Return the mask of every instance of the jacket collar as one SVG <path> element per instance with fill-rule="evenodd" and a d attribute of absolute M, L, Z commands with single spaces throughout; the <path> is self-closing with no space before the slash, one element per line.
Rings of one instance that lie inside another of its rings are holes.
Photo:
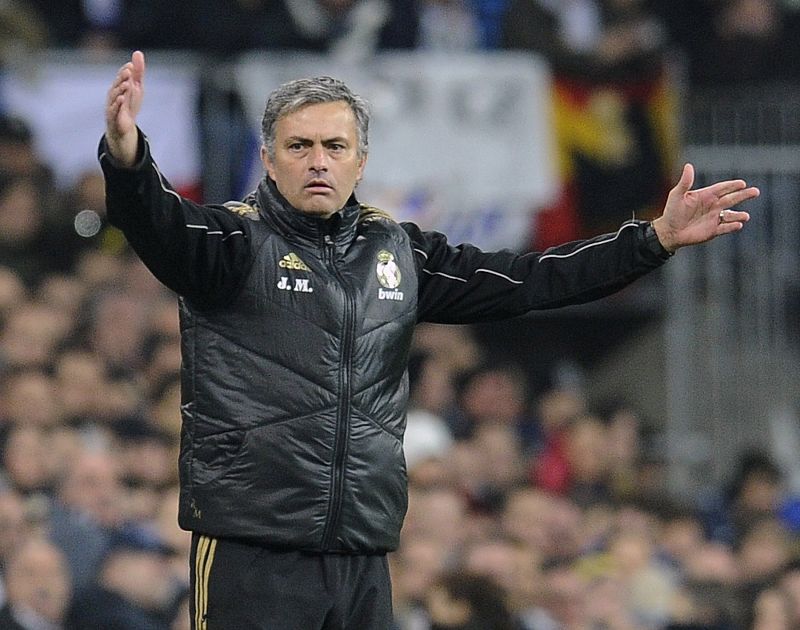
<path fill-rule="evenodd" d="M 254 195 L 256 203 L 265 219 L 273 225 L 286 239 L 317 246 L 323 245 L 326 235 L 330 237 L 336 245 L 347 245 L 355 236 L 360 207 L 355 195 L 351 195 L 343 209 L 326 219 L 310 216 L 293 207 L 278 190 L 273 180 L 268 177 L 264 177 Z"/>

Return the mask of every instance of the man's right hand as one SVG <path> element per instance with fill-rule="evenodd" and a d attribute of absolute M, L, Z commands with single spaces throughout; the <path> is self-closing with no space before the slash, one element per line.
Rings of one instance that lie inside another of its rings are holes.
<path fill-rule="evenodd" d="M 106 105 L 106 141 L 108 149 L 112 156 L 124 166 L 132 166 L 136 163 L 138 143 L 138 131 L 136 125 L 136 118 L 141 107 L 144 93 L 143 84 L 145 69 L 144 53 L 135 50 L 130 61 L 121 67 L 108 93 Z"/>

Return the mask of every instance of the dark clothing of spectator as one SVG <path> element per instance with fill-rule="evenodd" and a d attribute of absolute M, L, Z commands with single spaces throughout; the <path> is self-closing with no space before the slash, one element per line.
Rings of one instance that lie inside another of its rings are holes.
<path fill-rule="evenodd" d="M 417 44 L 418 16 L 413 0 L 358 0 L 354 2 L 333 3 L 316 0 L 262 0 L 223 2 L 208 0 L 165 2 L 150 0 L 131 0 L 126 11 L 124 43 L 141 48 L 185 49 L 222 55 L 234 55 L 245 51 L 259 49 L 328 52 L 337 41 L 377 26 L 377 38 L 373 45 L 378 49 L 411 49 Z"/>
<path fill-rule="evenodd" d="M 98 586 L 85 592 L 76 602 L 76 611 L 74 615 L 76 627 L 86 629 L 94 628 L 98 629 L 103 628 L 118 630 L 169 630 L 170 624 L 170 619 L 169 615 L 155 613 L 141 608 L 118 594 Z"/>

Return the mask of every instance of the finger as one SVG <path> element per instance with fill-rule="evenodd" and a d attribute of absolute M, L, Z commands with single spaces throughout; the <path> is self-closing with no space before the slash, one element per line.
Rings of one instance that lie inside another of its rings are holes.
<path fill-rule="evenodd" d="M 739 204 L 750 199 L 757 198 L 760 194 L 760 190 L 755 187 L 751 187 L 740 190 L 727 193 L 723 195 L 719 198 L 719 204 L 726 208 L 726 209 Z"/>
<path fill-rule="evenodd" d="M 120 84 L 112 87 L 109 91 L 107 97 L 107 106 L 111 106 L 116 103 L 121 96 L 123 97 L 128 91 L 126 84 Z"/>
<path fill-rule="evenodd" d="M 106 107 L 109 109 L 115 106 L 118 98 L 122 93 L 120 86 L 113 86 L 108 92 L 106 102 Z"/>
<path fill-rule="evenodd" d="M 743 229 L 745 223 L 738 221 L 731 222 L 727 222 L 719 224 L 717 231 L 717 235 L 722 235 L 737 232 Z"/>
<path fill-rule="evenodd" d="M 118 95 L 117 97 L 110 101 L 106 109 L 106 119 L 107 125 L 111 127 L 116 125 L 117 118 L 124 104 L 125 100 L 124 95 Z"/>
<path fill-rule="evenodd" d="M 719 197 L 747 188 L 746 182 L 742 180 L 725 180 L 727 181 L 717 182 L 706 187 L 697 190 L 696 192 L 709 192 Z"/>
<path fill-rule="evenodd" d="M 722 211 L 720 215 L 722 219 L 721 224 L 729 223 L 744 223 L 750 220 L 750 216 L 749 213 L 742 211 L 738 211 L 727 209 Z"/>

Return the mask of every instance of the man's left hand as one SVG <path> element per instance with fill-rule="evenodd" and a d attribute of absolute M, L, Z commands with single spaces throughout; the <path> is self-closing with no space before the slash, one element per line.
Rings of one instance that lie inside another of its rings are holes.
<path fill-rule="evenodd" d="M 706 242 L 718 236 L 741 230 L 750 217 L 747 212 L 732 210 L 734 206 L 758 196 L 760 192 L 756 187 L 748 187 L 744 180 L 729 180 L 715 183 L 701 189 L 691 190 L 694 180 L 694 167 L 687 163 L 684 167 L 680 180 L 670 192 L 662 215 L 653 222 L 653 227 L 663 247 L 672 253 L 681 247 Z"/>

